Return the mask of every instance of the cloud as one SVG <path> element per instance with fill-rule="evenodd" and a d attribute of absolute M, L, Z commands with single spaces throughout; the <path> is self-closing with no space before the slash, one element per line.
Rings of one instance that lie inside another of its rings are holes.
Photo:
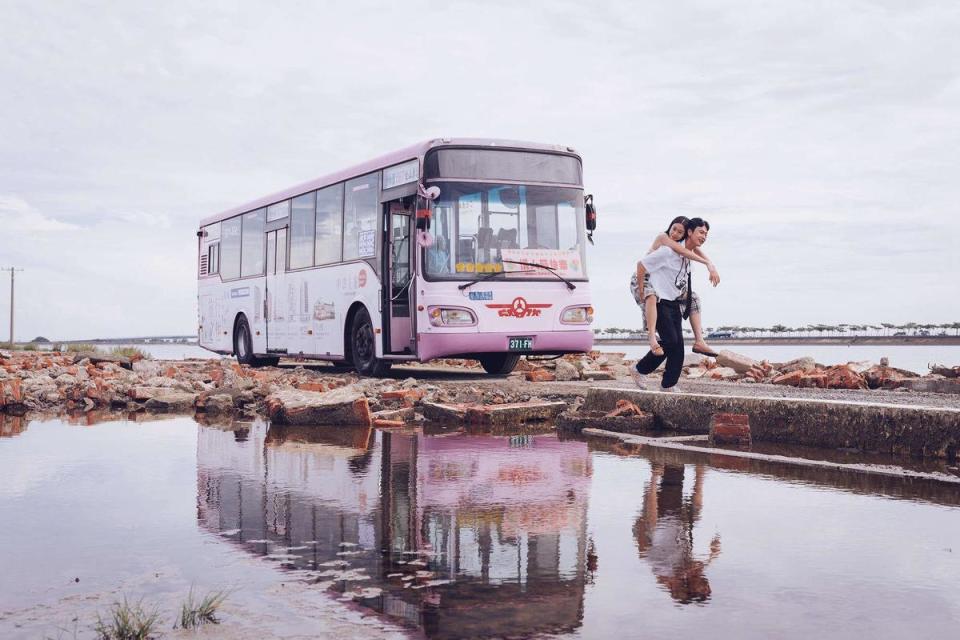
<path fill-rule="evenodd" d="M 62 222 L 44 215 L 19 196 L 7 194 L 0 194 L 0 227 L 6 233 L 39 233 L 72 231 L 80 228 L 76 225 Z"/>
<path fill-rule="evenodd" d="M 202 4 L 175 0 L 161 5 L 95 2 L 76 7 L 21 3 L 5 12 L 0 34 L 10 55 L 0 56 L 0 79 L 10 95 L 0 103 L 0 225 L 0 256 L 28 265 L 37 307 L 18 324 L 28 334 L 96 336 L 123 333 L 188 333 L 196 325 L 195 226 L 207 215 L 419 140 L 444 135 L 474 135 L 570 144 L 582 152 L 588 191 L 595 194 L 600 216 L 595 248 L 587 254 L 599 324 L 629 325 L 636 315 L 624 283 L 638 257 L 675 214 L 706 217 L 713 226 L 708 249 L 725 279 L 717 290 L 701 287 L 710 323 L 908 320 L 948 321 L 960 316 L 960 298 L 944 295 L 940 278 L 960 271 L 959 254 L 939 247 L 951 235 L 960 196 L 960 38 L 960 8 L 950 0 L 829 2 L 814 0 L 642 3 L 624 1 L 540 3 L 411 0 L 400 8 L 377 2 L 303 4 L 295 14 L 250 2 Z"/>

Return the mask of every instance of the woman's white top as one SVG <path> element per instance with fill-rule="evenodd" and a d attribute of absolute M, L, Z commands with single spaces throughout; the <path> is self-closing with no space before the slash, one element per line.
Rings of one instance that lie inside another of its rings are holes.
<path fill-rule="evenodd" d="M 662 246 L 640 259 L 649 275 L 650 283 L 660 300 L 677 300 L 681 294 L 681 290 L 687 281 L 688 274 L 690 270 L 690 260 L 681 256 L 668 246 Z"/>

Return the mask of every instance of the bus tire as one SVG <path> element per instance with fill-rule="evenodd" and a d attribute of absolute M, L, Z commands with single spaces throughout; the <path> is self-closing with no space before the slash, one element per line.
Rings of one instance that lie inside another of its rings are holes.
<path fill-rule="evenodd" d="M 488 374 L 501 375 L 505 375 L 512 372 L 518 363 L 520 354 L 500 353 L 495 354 L 487 354 L 483 355 L 478 358 L 483 368 Z"/>
<path fill-rule="evenodd" d="M 351 324 L 350 337 L 351 353 L 354 367 L 359 374 L 366 376 L 379 377 L 384 375 L 390 370 L 391 362 L 376 358 L 375 352 L 375 335 L 371 319 L 367 310 L 361 306 L 354 316 Z"/>
<path fill-rule="evenodd" d="M 250 328 L 245 316 L 241 314 L 237 319 L 234 334 L 233 349 L 238 362 L 243 365 L 257 366 L 257 359 L 253 353 L 252 338 Z"/>

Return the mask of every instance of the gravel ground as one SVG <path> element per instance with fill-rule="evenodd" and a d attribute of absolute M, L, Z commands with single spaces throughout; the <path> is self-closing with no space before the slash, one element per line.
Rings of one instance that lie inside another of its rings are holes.
<path fill-rule="evenodd" d="M 892 390 L 838 390 L 790 387 L 759 383 L 728 382 L 698 379 L 694 380 L 681 379 L 677 389 L 685 392 L 737 396 L 818 399 L 903 405 L 914 405 L 935 408 L 960 409 L 960 395 L 941 394 Z M 540 382 L 528 382 L 516 374 L 506 377 L 490 376 L 476 370 L 447 367 L 396 367 L 391 373 L 392 377 L 415 377 L 433 383 L 468 385 L 482 389 L 494 387 L 507 391 L 551 398 L 567 398 L 585 395 L 589 387 L 611 387 L 636 388 L 631 379 L 619 379 L 610 381 Z M 648 376 L 648 388 L 656 389 L 660 379 L 660 372 Z"/>

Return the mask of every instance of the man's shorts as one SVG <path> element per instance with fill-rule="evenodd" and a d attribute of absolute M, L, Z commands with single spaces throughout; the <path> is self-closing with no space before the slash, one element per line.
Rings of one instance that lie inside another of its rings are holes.
<path fill-rule="evenodd" d="M 649 274 L 645 274 L 642 297 L 638 286 L 635 272 L 631 277 L 630 288 L 631 293 L 637 305 L 641 307 L 644 330 L 647 326 L 644 301 L 648 296 L 653 296 L 658 300 L 656 293 L 649 281 Z M 699 298 L 696 292 L 692 292 L 690 308 L 690 314 L 702 312 Z M 681 294 L 679 298 L 681 302 L 681 314 L 686 315 L 686 298 L 687 300 L 686 285 L 681 290 Z"/>

